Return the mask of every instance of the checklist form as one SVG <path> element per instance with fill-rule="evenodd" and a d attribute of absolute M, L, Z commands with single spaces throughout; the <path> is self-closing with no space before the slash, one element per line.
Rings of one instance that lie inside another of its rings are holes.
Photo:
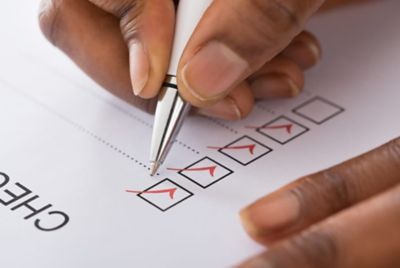
<path fill-rule="evenodd" d="M 201 116 L 188 117 L 165 162 L 154 177 L 149 175 L 149 153 L 154 117 L 117 98 L 93 82 L 59 51 L 47 43 L 37 27 L 36 1 L 5 1 L 0 16 L 10 23 L 0 25 L 1 40 L 0 49 L 0 220 L 1 266 L 10 268 L 41 267 L 155 267 L 232 267 L 265 249 L 253 242 L 242 229 L 238 215 L 239 211 L 256 200 L 301 177 L 339 163 L 372 149 L 400 135 L 400 77 L 398 73 L 400 66 L 400 36 L 389 30 L 400 26 L 398 18 L 399 1 L 372 2 L 363 6 L 339 10 L 314 18 L 307 27 L 318 36 L 325 51 L 321 64 L 306 74 L 306 87 L 297 98 L 256 102 L 252 113 L 244 120 L 232 122 Z M 371 38 L 370 25 L 381 28 L 380 38 Z"/>

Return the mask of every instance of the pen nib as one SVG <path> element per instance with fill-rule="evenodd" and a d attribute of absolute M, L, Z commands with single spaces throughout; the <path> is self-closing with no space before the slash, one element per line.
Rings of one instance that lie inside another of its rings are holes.
<path fill-rule="evenodd" d="M 158 162 L 152 162 L 150 166 L 150 175 L 153 176 L 156 174 L 160 166 L 160 163 Z"/>

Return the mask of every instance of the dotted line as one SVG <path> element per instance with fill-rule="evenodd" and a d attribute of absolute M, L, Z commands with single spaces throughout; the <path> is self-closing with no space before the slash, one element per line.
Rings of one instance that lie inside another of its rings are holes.
<path fill-rule="evenodd" d="M 82 91 L 85 92 L 97 98 L 119 111 L 133 119 L 145 126 L 151 129 L 153 128 L 153 125 L 149 123 L 143 119 L 135 115 L 113 103 L 107 100 L 102 96 L 92 89 L 85 86 L 83 86 L 74 80 L 72 80 L 76 87 L 81 88 L 86 90 Z M 42 65 L 44 66 L 50 71 L 51 71 L 55 74 L 69 81 L 72 81 L 62 73 L 53 68 L 51 68 L 47 65 Z M 194 149 L 190 146 L 180 141 L 176 140 L 177 143 L 183 147 L 197 154 L 200 154 L 200 152 Z M 37 63 L 36 60 L 31 58 L 31 60 L 35 63 Z M 144 167 L 148 167 L 142 163 L 138 162 L 139 165 L 143 164 Z"/>
<path fill-rule="evenodd" d="M 178 140 L 175 140 L 176 143 L 181 146 L 189 150 L 198 155 L 201 153 L 199 151 L 184 143 Z"/>
<path fill-rule="evenodd" d="M 81 88 L 86 90 L 83 91 L 92 96 L 93 96 L 119 111 L 138 122 L 147 127 L 151 129 L 153 128 L 153 125 L 149 123 L 141 118 L 135 115 L 113 103 L 112 103 L 90 88 L 86 88 L 86 87 L 81 85 L 77 82 L 74 80 L 72 80 L 76 87 Z M 189 146 L 182 142 L 178 141 L 178 144 L 191 151 L 197 154 L 201 154 L 198 151 Z M 69 81 L 71 81 L 65 75 L 57 71 L 53 68 L 48 68 L 47 64 L 46 66 L 47 69 L 52 71 L 55 74 L 60 76 Z M 142 165 L 146 168 L 147 168 L 147 166 L 141 162 L 137 162 L 137 164 Z M 88 132 L 87 134 L 89 134 L 95 138 L 97 137 L 95 135 Z"/>
<path fill-rule="evenodd" d="M 73 80 L 73 84 L 74 83 L 76 87 L 86 89 L 83 91 L 99 99 L 105 103 L 126 115 L 131 118 L 140 123 L 148 128 L 152 129 L 153 127 L 154 126 L 143 119 L 135 115 L 113 103 L 112 103 L 90 88 L 86 88 L 86 87 L 81 85 L 77 82 Z M 186 144 L 180 141 L 177 141 L 179 145 L 180 145 L 189 150 L 197 154 L 201 154 L 199 152 Z M 57 71 L 53 68 L 47 68 L 50 67 L 46 65 L 46 68 L 51 71 L 69 81 L 71 81 L 65 75 Z M 137 164 L 142 165 L 146 168 L 147 168 L 147 166 L 141 162 L 137 162 L 134 160 Z M 95 136 L 91 135 L 96 138 Z"/>
<path fill-rule="evenodd" d="M 115 104 L 108 101 L 90 88 L 86 88 L 85 92 L 89 92 L 89 94 L 101 100 L 107 104 L 131 118 L 135 120 L 145 126 L 151 129 L 153 128 L 153 125 L 149 123 L 141 118 L 137 116 L 122 108 Z M 201 154 L 199 152 L 191 147 L 180 141 L 178 141 L 178 144 L 191 151 L 197 154 Z M 142 165 L 150 170 L 146 165 L 140 162 L 136 162 L 136 160 L 134 160 L 137 164 Z M 67 78 L 63 76 L 63 74 L 56 72 L 55 73 L 57 74 L 64 77 L 66 80 Z M 84 88 L 79 85 L 74 80 L 74 82 L 78 88 L 79 87 Z"/>
<path fill-rule="evenodd" d="M 103 101 L 104 101 L 111 106 L 123 113 L 133 119 L 145 126 L 151 129 L 153 128 L 153 125 L 147 122 L 141 118 L 135 115 L 120 107 L 103 99 Z M 98 98 L 103 98 L 99 96 L 98 96 Z M 95 94 L 94 92 L 91 93 Z"/>
<path fill-rule="evenodd" d="M 149 166 L 140 161 L 136 159 L 132 156 L 114 145 L 95 134 L 79 125 L 76 123 L 71 121 L 67 118 L 64 118 L 62 115 L 61 119 L 62 118 L 68 122 L 79 130 L 95 139 L 101 143 L 105 145 L 116 152 L 120 154 L 126 158 L 132 161 L 136 164 L 148 170 L 149 171 L 151 170 Z M 157 175 L 161 175 L 158 172 Z"/>
<path fill-rule="evenodd" d="M 259 103 L 258 103 L 254 106 L 256 107 L 263 111 L 271 114 L 274 115 L 276 114 L 275 111 L 272 110 L 266 107 Z"/>
<path fill-rule="evenodd" d="M 231 132 L 231 133 L 238 134 L 238 131 L 232 128 L 226 124 L 225 124 L 222 122 L 214 118 L 203 116 L 202 117 L 225 129 Z"/>
<path fill-rule="evenodd" d="M 27 99 L 43 108 L 52 114 L 63 120 L 82 132 L 88 135 L 104 145 L 140 166 L 150 171 L 150 167 L 142 162 L 136 159 L 132 156 L 121 149 L 114 145 L 97 135 L 75 122 L 70 119 L 62 114 L 33 97 L 6 83 L 10 87 L 14 88 L 14 90 Z M 157 175 L 161 175 L 158 172 Z"/>

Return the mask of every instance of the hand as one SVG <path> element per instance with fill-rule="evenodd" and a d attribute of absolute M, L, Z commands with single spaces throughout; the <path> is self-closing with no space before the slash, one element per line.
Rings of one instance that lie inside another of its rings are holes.
<path fill-rule="evenodd" d="M 268 251 L 242 264 L 240 268 L 306 268 L 354 268 L 358 267 L 369 268 L 391 268 L 400 267 L 400 138 L 366 154 L 324 171 L 303 178 L 261 199 L 242 211 L 241 216 L 246 230 L 253 238 L 263 244 L 270 246 Z"/>
<path fill-rule="evenodd" d="M 198 110 L 199 113 L 226 119 L 239 119 L 246 116 L 251 110 L 255 99 L 296 96 L 301 90 L 304 82 L 303 71 L 316 63 L 321 55 L 320 47 L 315 37 L 306 32 L 301 32 L 304 23 L 319 6 L 322 0 L 300 1 L 295 0 L 273 1 L 242 0 L 234 1 L 216 0 L 205 15 L 193 37 L 181 61 L 178 77 L 182 95 L 191 103 L 202 108 Z M 175 19 L 175 6 L 173 0 L 43 0 L 40 9 L 40 21 L 41 29 L 49 40 L 63 51 L 94 80 L 117 96 L 151 113 L 155 106 L 154 98 L 157 94 L 165 77 L 169 62 Z M 132 88 L 137 97 L 132 93 Z"/>

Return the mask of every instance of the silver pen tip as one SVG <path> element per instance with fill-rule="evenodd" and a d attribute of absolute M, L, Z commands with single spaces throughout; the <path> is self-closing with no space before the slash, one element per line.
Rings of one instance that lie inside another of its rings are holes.
<path fill-rule="evenodd" d="M 156 174 L 160 166 L 160 163 L 158 162 L 151 162 L 150 167 L 150 175 L 153 176 Z"/>

